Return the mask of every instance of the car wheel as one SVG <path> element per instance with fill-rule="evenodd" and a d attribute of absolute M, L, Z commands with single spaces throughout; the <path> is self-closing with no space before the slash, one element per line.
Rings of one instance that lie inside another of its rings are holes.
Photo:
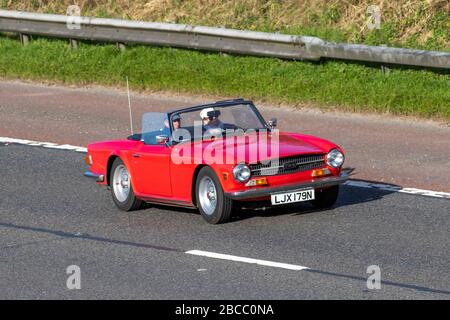
<path fill-rule="evenodd" d="M 131 211 L 139 209 L 142 205 L 143 201 L 136 198 L 132 186 L 130 176 L 126 167 L 120 158 L 116 158 L 112 166 L 110 174 L 110 185 L 112 196 L 114 202 L 118 208 L 124 211 Z"/>
<path fill-rule="evenodd" d="M 206 221 L 212 224 L 217 224 L 226 222 L 230 220 L 233 206 L 233 201 L 225 196 L 221 184 L 213 170 L 209 167 L 205 167 L 200 170 L 197 178 L 195 191 L 196 193 L 196 202 L 201 214 Z"/>
<path fill-rule="evenodd" d="M 336 202 L 338 197 L 339 191 L 339 185 L 337 185 L 325 189 L 317 190 L 315 192 L 315 199 L 311 201 L 313 206 L 319 209 L 329 208 L 333 206 Z"/>

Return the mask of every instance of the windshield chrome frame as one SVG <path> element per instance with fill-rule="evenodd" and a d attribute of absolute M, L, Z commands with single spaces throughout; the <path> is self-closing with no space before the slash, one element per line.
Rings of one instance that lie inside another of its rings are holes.
<path fill-rule="evenodd" d="M 204 109 L 204 108 L 211 107 L 223 108 L 241 105 L 248 105 L 256 115 L 259 120 L 263 126 L 263 128 L 257 128 L 259 129 L 254 128 L 251 130 L 259 131 L 265 129 L 269 131 L 272 131 L 271 127 L 267 123 L 261 114 L 252 101 L 246 100 L 237 100 L 233 100 L 224 102 L 208 104 L 196 106 L 178 110 L 167 114 L 169 119 L 170 119 L 170 123 L 169 123 L 171 135 L 174 133 L 172 117 L 184 113 L 192 112 Z M 191 140 L 185 140 L 188 141 L 197 141 L 202 139 L 204 137 L 198 138 L 193 137 Z M 172 140 L 172 144 L 175 143 Z M 175 142 L 176 143 L 180 143 L 181 142 Z"/>

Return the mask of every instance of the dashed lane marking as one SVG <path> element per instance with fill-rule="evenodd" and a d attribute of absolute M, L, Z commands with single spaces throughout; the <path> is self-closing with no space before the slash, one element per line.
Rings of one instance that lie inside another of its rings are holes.
<path fill-rule="evenodd" d="M 299 270 L 310 269 L 303 266 L 283 263 L 264 260 L 249 258 L 244 257 L 225 254 L 216 253 L 212 252 L 197 250 L 191 250 L 184 253 L 188 254 L 206 257 L 224 260 L 227 260 L 236 262 L 240 262 L 265 266 L 280 268 L 299 271 Z"/>

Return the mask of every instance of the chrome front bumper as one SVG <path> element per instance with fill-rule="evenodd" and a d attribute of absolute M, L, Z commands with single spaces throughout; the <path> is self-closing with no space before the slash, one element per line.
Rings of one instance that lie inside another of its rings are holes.
<path fill-rule="evenodd" d="M 242 191 L 233 192 L 225 193 L 226 196 L 234 200 L 244 200 L 269 196 L 272 194 L 287 192 L 293 192 L 311 188 L 316 189 L 329 187 L 341 184 L 347 181 L 349 177 L 349 172 L 342 172 L 340 176 L 334 176 L 322 178 L 312 179 L 308 181 L 286 185 L 281 186 L 269 187 L 265 187 L 250 189 Z"/>
<path fill-rule="evenodd" d="M 86 171 L 84 174 L 85 177 L 92 178 L 96 180 L 96 182 L 104 182 L 104 175 L 95 174 L 90 171 Z"/>

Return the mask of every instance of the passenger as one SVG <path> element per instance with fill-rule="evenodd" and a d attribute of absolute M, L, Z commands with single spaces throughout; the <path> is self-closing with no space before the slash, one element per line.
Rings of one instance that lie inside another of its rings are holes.
<path fill-rule="evenodd" d="M 221 122 L 219 118 L 220 114 L 220 111 L 213 110 L 215 109 L 211 107 L 210 108 L 206 108 L 202 110 L 201 109 L 200 116 L 202 120 L 204 130 L 216 129 L 217 128 L 223 129 L 224 125 L 223 122 Z"/>

